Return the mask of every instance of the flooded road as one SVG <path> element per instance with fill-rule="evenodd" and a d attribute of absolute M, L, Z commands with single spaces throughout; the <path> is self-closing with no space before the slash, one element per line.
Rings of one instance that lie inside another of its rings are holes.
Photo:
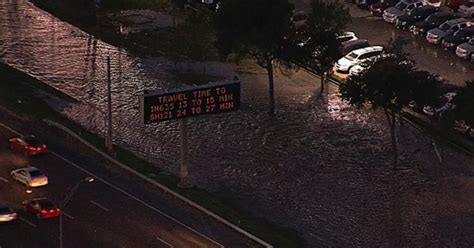
<path fill-rule="evenodd" d="M 190 176 L 196 184 L 210 191 L 223 189 L 236 195 L 250 211 L 282 225 L 298 230 L 307 241 L 310 247 L 391 247 L 397 241 L 401 247 L 419 247 L 430 243 L 434 247 L 446 247 L 446 243 L 458 247 L 472 246 L 474 237 L 465 235 L 473 231 L 474 201 L 474 181 L 469 178 L 455 179 L 462 176 L 467 166 L 474 163 L 472 158 L 446 149 L 446 167 L 456 168 L 456 172 L 447 172 L 450 177 L 441 181 L 436 180 L 432 171 L 437 159 L 426 136 L 406 127 L 400 133 L 401 172 L 393 173 L 390 161 L 390 143 L 385 120 L 377 112 L 360 110 L 350 107 L 338 98 L 336 89 L 332 88 L 324 97 L 317 96 L 319 80 L 303 71 L 287 74 L 275 70 L 276 116 L 266 115 L 268 88 L 266 75 L 262 71 L 238 68 L 242 85 L 242 109 L 232 113 L 199 117 L 190 120 Z M 140 58 L 100 41 L 76 28 L 53 17 L 24 0 L 0 0 L 0 60 L 31 75 L 79 100 L 79 102 L 61 109 L 62 113 L 100 135 L 104 131 L 106 88 L 106 58 L 110 55 L 112 62 L 112 81 L 114 132 L 115 143 L 133 151 L 165 170 L 177 173 L 179 153 L 178 125 L 174 121 L 144 126 L 139 119 L 137 93 L 144 89 L 173 89 L 184 85 L 175 75 L 174 64 L 162 58 Z M 217 64 L 207 69 L 223 75 L 232 76 L 237 72 L 231 67 Z M 457 198 L 468 199 L 462 206 L 450 204 Z M 457 232 L 447 232 L 455 227 Z"/>

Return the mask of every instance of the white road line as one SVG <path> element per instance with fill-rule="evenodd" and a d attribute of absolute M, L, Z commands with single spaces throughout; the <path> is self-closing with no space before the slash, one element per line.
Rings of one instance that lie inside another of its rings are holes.
<path fill-rule="evenodd" d="M 135 200 L 143 205 L 160 214 L 181 225 L 194 232 L 200 236 L 210 241 L 218 246 L 222 248 L 224 248 L 224 246 L 216 241 L 208 237 L 178 220 L 156 208 L 148 203 L 144 202 L 144 201 L 120 188 L 96 175 L 88 170 L 83 168 L 80 166 L 58 154 L 56 152 L 50 151 L 51 154 L 53 154 L 59 158 L 87 174 L 94 176 L 96 179 L 100 181 L 114 189 L 118 191 Z"/>
<path fill-rule="evenodd" d="M 223 245 L 192 228 L 171 216 L 165 213 L 131 194 L 125 191 L 103 179 L 99 177 L 93 173 L 83 168 L 71 161 L 56 153 L 57 152 L 50 151 L 51 154 L 53 154 L 59 158 L 80 170 L 88 174 L 93 175 L 97 179 L 109 186 L 124 194 L 140 203 L 145 206 L 158 213 L 183 226 L 192 231 L 222 248 L 225 246 Z M 14 133 L 19 136 L 23 136 L 22 134 L 11 128 L 1 123 L 0 122 L 0 126 L 1 126 Z M 29 223 L 33 225 L 35 224 Z"/>
<path fill-rule="evenodd" d="M 90 200 L 91 203 L 102 209 L 106 211 L 109 211 L 109 209 L 96 202 L 92 200 Z"/>
<path fill-rule="evenodd" d="M 162 239 L 158 237 L 155 238 L 169 247 L 172 248 L 173 248 L 175 247 Z"/>
<path fill-rule="evenodd" d="M 1 126 L 10 131 L 14 133 L 19 136 L 23 136 L 22 134 L 11 128 L 1 123 L 0 122 L 0 126 Z"/>
<path fill-rule="evenodd" d="M 75 219 L 73 216 L 69 214 L 64 211 L 62 211 L 62 214 L 67 217 L 71 219 Z"/>
<path fill-rule="evenodd" d="M 9 181 L 9 180 L 3 177 L 0 177 L 0 180 L 8 183 Z"/>
<path fill-rule="evenodd" d="M 36 225 L 29 221 L 21 217 L 17 218 L 29 225 L 33 227 L 36 227 Z"/>

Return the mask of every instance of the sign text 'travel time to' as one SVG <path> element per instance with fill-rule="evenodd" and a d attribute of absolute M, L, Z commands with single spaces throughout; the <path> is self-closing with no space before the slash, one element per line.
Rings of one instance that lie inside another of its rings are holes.
<path fill-rule="evenodd" d="M 232 111 L 240 108 L 240 82 L 234 82 L 230 83 L 218 83 L 195 87 L 189 89 L 160 93 L 152 93 L 144 94 L 141 98 L 141 108 L 143 119 L 145 124 L 153 123 L 170 120 L 190 117 L 207 114 L 213 114 Z"/>

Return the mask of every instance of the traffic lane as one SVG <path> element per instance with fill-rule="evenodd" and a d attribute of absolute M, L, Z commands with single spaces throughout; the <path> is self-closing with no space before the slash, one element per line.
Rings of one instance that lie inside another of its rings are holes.
<path fill-rule="evenodd" d="M 125 189 L 132 194 L 154 206 L 159 206 L 159 209 L 212 239 L 217 241 L 227 247 L 263 247 L 261 245 L 234 230 L 199 210 L 168 194 L 159 189 L 155 186 L 132 174 L 120 168 L 116 165 L 112 163 L 75 140 L 56 129 L 42 130 L 43 138 L 48 144 L 50 148 L 62 154 L 66 154 L 68 159 L 72 161 L 77 162 L 84 168 L 92 172 Z M 60 140 L 53 137 L 64 137 Z M 75 145 L 71 150 L 71 143 Z"/>
<path fill-rule="evenodd" d="M 30 235 L 28 239 L 22 239 L 26 248 L 40 244 L 44 247 L 51 247 L 47 244 L 58 240 L 58 219 L 44 220 L 38 220 L 35 215 L 26 212 L 22 209 L 21 202 L 25 200 L 40 197 L 47 197 L 56 202 L 60 202 L 64 197 L 65 191 L 73 187 L 72 182 L 77 182 L 86 176 L 82 173 L 65 173 L 61 175 L 54 172 L 60 168 L 68 168 L 64 165 L 64 161 L 56 160 L 58 161 L 51 160 L 52 155 L 47 154 L 37 157 L 32 157 L 26 158 L 21 154 L 10 151 L 6 142 L 0 142 L 0 167 L 0 174 L 4 180 L 0 180 L 0 186 L 1 190 L 0 201 L 7 203 L 18 212 L 18 219 L 14 224 L 13 228 L 8 228 L 9 232 L 2 232 L 5 236 L 5 240 L 20 245 L 14 240 L 18 237 L 29 233 L 27 231 L 20 228 L 25 226 L 34 228 L 35 235 Z M 81 211 L 86 213 L 85 217 L 74 222 L 75 218 L 68 213 L 68 209 L 63 209 L 65 214 L 63 218 L 65 222 L 73 222 L 65 229 L 74 229 L 67 238 L 65 235 L 65 242 L 68 241 L 76 247 L 87 247 L 91 245 L 94 247 L 151 247 L 170 247 L 155 236 L 147 239 L 139 232 L 135 232 L 136 236 L 131 234 L 134 229 L 118 227 L 125 232 L 121 235 L 116 235 L 118 228 L 94 228 L 93 239 L 87 231 L 95 219 L 101 219 L 100 216 L 94 215 L 97 208 L 86 204 L 81 206 Z M 49 177 L 49 184 L 43 187 L 33 188 L 31 194 L 26 193 L 26 186 L 9 178 L 10 171 L 16 168 L 25 166 L 29 164 L 39 168 Z M 8 133 L 3 130 L 0 133 L 0 139 L 4 140 Z M 104 225 L 101 222 L 97 222 L 98 225 Z M 70 246 L 65 244 L 65 247 L 74 247 Z M 69 174 L 69 176 L 63 176 Z"/>
<path fill-rule="evenodd" d="M 218 241 L 228 247 L 261 247 L 263 246 L 243 235 L 226 225 L 209 216 L 201 211 L 162 191 L 155 186 L 132 174 L 123 170 L 89 148 L 58 129 L 54 128 L 48 128 L 44 126 L 30 123 L 4 112 L 0 111 L 0 119 L 4 120 L 8 124 L 20 130 L 25 130 L 24 134 L 35 134 L 43 140 L 53 150 L 57 151 L 61 154 L 66 154 L 68 158 L 73 161 L 80 162 L 83 167 L 103 177 L 116 184 L 124 187 L 129 192 L 148 202 L 152 203 L 171 216 L 183 222 L 211 238 Z M 16 135 L 10 134 L 9 136 L 13 137 Z M 75 173 L 72 169 L 69 173 Z"/>
<path fill-rule="evenodd" d="M 88 176 L 93 176 L 97 180 L 89 185 L 85 183 L 79 188 L 74 198 L 79 194 L 87 197 L 81 201 L 72 200 L 64 210 L 75 216 L 80 215 L 81 221 L 83 218 L 88 221 L 99 219 L 103 220 L 99 222 L 95 222 L 97 228 L 106 232 L 111 229 L 115 229 L 115 232 L 122 232 L 130 237 L 136 236 L 138 240 L 142 240 L 152 237 L 161 239 L 177 247 L 220 247 L 215 241 L 201 234 L 184 224 L 170 218 L 156 207 L 151 204 L 142 201 L 137 197 L 126 192 L 120 184 L 115 184 L 111 183 L 106 179 L 91 173 L 86 173 L 72 166 L 68 165 L 66 161 L 52 154 L 50 154 L 41 159 L 41 163 L 36 166 L 40 168 L 44 166 L 45 171 L 49 168 L 48 176 L 57 180 L 50 180 L 52 189 L 48 192 L 53 195 L 60 195 L 65 188 L 71 188 L 80 180 Z M 98 216 L 84 214 L 83 213 L 100 212 L 104 214 Z M 83 211 L 85 207 L 89 211 Z M 128 225 L 121 225 L 125 222 Z M 93 211 L 90 207 L 94 207 Z"/>

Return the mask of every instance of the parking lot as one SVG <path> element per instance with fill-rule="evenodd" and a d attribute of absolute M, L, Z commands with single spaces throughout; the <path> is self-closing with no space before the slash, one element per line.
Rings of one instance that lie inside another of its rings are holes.
<path fill-rule="evenodd" d="M 462 85 L 467 81 L 474 79 L 474 63 L 458 58 L 453 51 L 446 51 L 440 46 L 430 44 L 422 37 L 417 37 L 413 35 L 408 31 L 399 30 L 392 24 L 386 23 L 381 17 L 373 17 L 369 10 L 360 9 L 354 3 L 342 2 L 349 8 L 352 18 L 352 22 L 347 25 L 347 30 L 355 32 L 358 38 L 367 39 L 371 45 L 385 45 L 390 38 L 405 37 L 408 43 L 404 49 L 409 53 L 411 58 L 416 62 L 420 69 L 426 70 L 443 78 L 456 85 Z M 310 0 L 294 0 L 296 10 L 305 10 L 309 4 Z"/>

